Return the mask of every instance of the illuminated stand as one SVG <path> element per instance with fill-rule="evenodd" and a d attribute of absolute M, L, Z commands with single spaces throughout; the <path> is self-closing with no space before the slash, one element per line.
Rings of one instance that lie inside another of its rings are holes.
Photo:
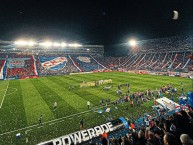
<path fill-rule="evenodd" d="M 56 47 L 68 47 L 66 46 L 71 47 L 80 47 L 83 45 L 76 43 L 72 43 L 72 44 L 70 43 L 68 44 L 64 42 L 58 43 L 60 42 L 56 42 L 48 41 L 38 43 L 34 41 L 30 41 L 18 40 L 19 41 L 15 41 L 14 44 L 17 46 L 30 46 L 28 47 L 33 46 L 37 46 L 37 45 L 45 47 L 53 47 L 51 46 Z"/>

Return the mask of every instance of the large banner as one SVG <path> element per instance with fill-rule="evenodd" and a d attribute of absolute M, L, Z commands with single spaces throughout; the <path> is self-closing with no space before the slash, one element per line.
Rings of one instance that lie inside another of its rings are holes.
<path fill-rule="evenodd" d="M 71 134 L 66 135 L 52 140 L 37 144 L 40 145 L 70 145 L 72 143 L 77 144 L 77 143 L 81 144 L 82 143 L 90 140 L 96 138 L 94 137 L 98 137 L 104 133 L 104 130 L 107 133 L 114 131 L 117 131 L 121 129 L 128 129 L 129 127 L 128 122 L 122 117 L 120 118 L 112 121 L 98 126 L 96 126 L 92 128 L 87 129 L 78 131 Z"/>
<path fill-rule="evenodd" d="M 2 66 L 0 66 L 0 79 L 4 79 L 4 75 L 3 77 L 4 72 L 4 68 L 6 61 L 4 60 L 2 60 Z"/>
<path fill-rule="evenodd" d="M 66 66 L 67 62 L 67 58 L 65 57 L 39 57 L 42 67 L 43 67 L 48 70 L 58 70 L 62 69 Z"/>
<path fill-rule="evenodd" d="M 31 59 L 29 58 L 8 58 L 7 61 L 7 67 L 10 68 L 23 68 L 25 64 L 25 61 Z"/>
<path fill-rule="evenodd" d="M 96 81 L 86 82 L 80 83 L 80 88 L 85 87 L 100 86 L 98 85 L 108 84 L 112 83 L 112 79 L 109 79 L 105 80 L 100 80 Z"/>
<path fill-rule="evenodd" d="M 90 63 L 92 61 L 90 59 L 92 58 L 87 57 L 79 56 L 75 59 L 77 59 L 82 62 L 86 63 Z"/>

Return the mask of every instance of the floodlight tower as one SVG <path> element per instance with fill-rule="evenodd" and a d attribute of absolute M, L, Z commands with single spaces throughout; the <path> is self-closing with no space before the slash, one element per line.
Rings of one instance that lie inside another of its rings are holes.
<path fill-rule="evenodd" d="M 131 47 L 135 47 L 137 44 L 136 40 L 132 39 L 129 41 L 129 43 Z"/>
<path fill-rule="evenodd" d="M 138 46 L 138 41 L 135 40 L 137 39 L 130 39 L 128 42 L 129 47 L 131 48 L 131 52 L 134 53 L 136 50 L 137 44 Z"/>

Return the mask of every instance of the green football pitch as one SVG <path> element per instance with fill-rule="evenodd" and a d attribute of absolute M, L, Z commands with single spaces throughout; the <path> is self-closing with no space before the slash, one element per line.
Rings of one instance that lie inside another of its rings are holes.
<path fill-rule="evenodd" d="M 81 74 L 77 75 L 53 76 L 34 79 L 0 81 L 0 145 L 12 145 L 16 144 L 21 145 L 28 144 L 32 145 L 68 134 L 79 130 L 79 123 L 82 118 L 86 128 L 92 127 L 104 123 L 109 116 L 114 119 L 121 117 L 132 119 L 136 119 L 145 112 L 151 112 L 151 107 L 153 104 L 153 100 L 144 104 L 140 107 L 137 106 L 131 107 L 127 101 L 122 104 L 118 104 L 118 109 L 117 111 L 113 105 L 108 106 L 111 108 L 112 112 L 105 112 L 102 116 L 95 112 L 87 109 L 87 101 L 91 101 L 91 107 L 102 108 L 99 104 L 100 100 L 110 98 L 111 102 L 116 100 L 120 97 L 116 95 L 117 86 L 121 84 L 128 83 L 130 84 L 130 89 L 131 93 L 139 91 L 144 91 L 148 89 L 154 90 L 170 83 L 178 89 L 176 96 L 178 96 L 182 93 L 180 83 L 183 82 L 183 87 L 185 92 L 192 91 L 192 79 L 173 77 L 134 74 L 115 72 L 111 72 L 109 73 Z M 92 81 L 103 80 L 105 79 L 112 79 L 113 83 L 112 82 L 113 87 L 109 90 L 103 90 L 104 85 L 94 87 L 80 88 L 80 83 L 84 81 Z M 38 120 L 41 114 L 42 116 L 43 125 L 40 127 Z M 16 134 L 18 133 L 22 134 L 20 139 L 16 139 Z M 55 102 L 57 102 L 57 109 L 54 111 L 53 107 Z M 74 86 L 74 90 L 69 91 L 69 86 Z M 126 88 L 122 87 L 123 92 L 127 92 Z M 125 109 L 129 106 L 128 110 Z"/>

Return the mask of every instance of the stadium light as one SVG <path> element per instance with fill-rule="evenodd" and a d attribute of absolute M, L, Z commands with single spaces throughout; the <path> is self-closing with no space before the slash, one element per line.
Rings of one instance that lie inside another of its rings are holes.
<path fill-rule="evenodd" d="M 53 46 L 57 47 L 62 45 L 61 44 L 56 42 L 55 43 L 54 41 Z"/>
<path fill-rule="evenodd" d="M 61 45 L 63 47 L 67 46 L 68 45 L 64 42 L 62 42 Z"/>
<path fill-rule="evenodd" d="M 91 49 L 86 49 L 88 51 Z"/>
<path fill-rule="evenodd" d="M 64 42 L 58 43 L 60 42 L 46 41 L 38 43 L 37 43 L 33 41 L 29 41 L 19 40 L 20 41 L 15 41 L 14 44 L 20 46 L 31 46 L 38 45 L 44 47 L 53 47 L 51 46 L 56 47 L 61 47 L 59 46 L 63 47 L 67 47 L 65 46 L 71 47 L 75 47 L 73 48 L 80 47 L 83 45 L 76 43 L 70 43 L 68 44 Z"/>
<path fill-rule="evenodd" d="M 73 44 L 68 44 L 69 47 L 73 47 Z"/>
<path fill-rule="evenodd" d="M 73 44 L 68 44 L 69 47 L 81 47 L 83 45 L 75 43 Z"/>
<path fill-rule="evenodd" d="M 34 46 L 36 43 L 32 41 L 28 41 L 20 40 L 19 41 L 15 41 L 14 44 L 20 46 L 26 46 L 26 45 L 30 46 Z"/>
<path fill-rule="evenodd" d="M 36 43 L 32 41 L 29 41 L 27 45 L 30 46 L 34 46 Z"/>
<path fill-rule="evenodd" d="M 138 45 L 137 44 L 136 40 L 132 39 L 129 41 L 130 46 L 134 47 L 134 46 Z"/>
<path fill-rule="evenodd" d="M 17 45 L 21 45 L 19 46 L 23 45 L 27 45 L 29 43 L 26 41 L 21 40 L 19 41 L 15 41 L 14 44 Z"/>
<path fill-rule="evenodd" d="M 40 46 L 48 47 L 52 46 L 52 42 L 46 41 L 48 42 L 39 43 Z"/>

